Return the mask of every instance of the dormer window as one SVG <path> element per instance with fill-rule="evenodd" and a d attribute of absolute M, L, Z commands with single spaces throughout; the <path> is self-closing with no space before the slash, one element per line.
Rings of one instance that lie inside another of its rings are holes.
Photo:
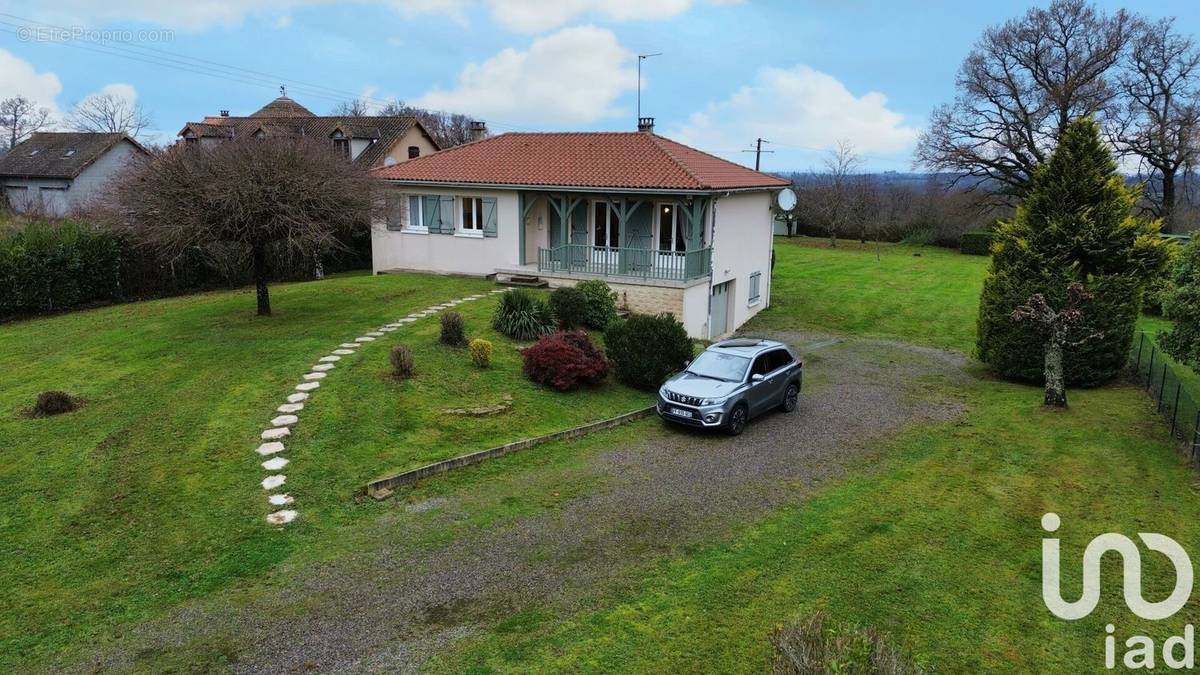
<path fill-rule="evenodd" d="M 72 156 L 76 153 L 75 149 L 71 148 L 66 151 L 63 156 L 65 158 L 71 157 Z"/>
<path fill-rule="evenodd" d="M 256 139 L 262 139 L 265 137 L 265 133 L 261 128 L 254 133 L 253 137 Z"/>
<path fill-rule="evenodd" d="M 197 144 L 199 140 L 193 131 L 189 129 L 189 130 L 184 133 L 184 140 L 186 144 L 190 145 Z"/>
<path fill-rule="evenodd" d="M 350 140 L 339 130 L 332 134 L 335 150 L 339 154 L 345 158 L 350 159 Z"/>

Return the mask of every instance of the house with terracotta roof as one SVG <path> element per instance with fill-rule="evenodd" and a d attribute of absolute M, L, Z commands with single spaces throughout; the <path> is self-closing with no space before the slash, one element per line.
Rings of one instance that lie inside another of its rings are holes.
<path fill-rule="evenodd" d="M 641 119 L 638 132 L 504 133 L 372 172 L 384 185 L 384 210 L 371 228 L 374 271 L 409 270 L 495 276 L 499 281 L 558 287 L 589 279 L 604 279 L 618 294 L 618 303 L 641 313 L 673 312 L 693 337 L 711 339 L 728 334 L 771 303 L 772 197 L 789 182 L 713 156 L 656 134 L 651 117 Z"/>
<path fill-rule="evenodd" d="M 284 94 L 248 116 L 230 116 L 227 110 L 216 116 L 206 116 L 201 122 L 189 122 L 178 132 L 182 142 L 204 146 L 235 138 L 309 138 L 327 142 L 345 158 L 368 169 L 392 165 L 434 152 L 439 149 L 437 143 L 415 116 L 318 116 Z"/>
<path fill-rule="evenodd" d="M 58 218 L 86 208 L 92 200 L 102 197 L 111 182 L 137 158 L 147 156 L 149 152 L 135 140 L 121 133 L 59 132 L 41 132 L 33 134 L 0 158 L 0 183 L 3 187 L 5 200 L 11 209 L 18 212 L 33 212 Z"/>

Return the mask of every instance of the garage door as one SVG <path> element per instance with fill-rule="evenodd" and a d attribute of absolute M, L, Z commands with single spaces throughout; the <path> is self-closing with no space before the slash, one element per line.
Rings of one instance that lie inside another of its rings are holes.
<path fill-rule="evenodd" d="M 732 280 L 713 286 L 710 299 L 710 338 L 716 338 L 728 331 L 728 299 L 731 294 Z"/>

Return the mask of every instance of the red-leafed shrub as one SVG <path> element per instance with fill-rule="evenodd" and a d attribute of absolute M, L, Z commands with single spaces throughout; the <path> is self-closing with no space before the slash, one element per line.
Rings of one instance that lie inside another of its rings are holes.
<path fill-rule="evenodd" d="M 524 350 L 524 372 L 532 381 L 552 387 L 561 391 L 568 391 L 585 384 L 595 384 L 607 377 L 609 364 L 605 355 L 593 345 L 588 335 L 581 331 L 560 331 L 541 337 L 535 344 Z"/>

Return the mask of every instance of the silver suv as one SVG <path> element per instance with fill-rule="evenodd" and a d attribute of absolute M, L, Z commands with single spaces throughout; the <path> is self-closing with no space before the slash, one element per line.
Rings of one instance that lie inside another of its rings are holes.
<path fill-rule="evenodd" d="M 660 417 L 672 422 L 703 428 L 723 428 L 733 436 L 741 433 L 749 419 L 773 408 L 779 408 L 788 413 L 796 409 L 802 382 L 802 363 L 782 342 L 754 339 L 732 339 L 713 344 L 693 360 L 684 371 L 671 377 L 659 390 L 657 410 Z"/>

